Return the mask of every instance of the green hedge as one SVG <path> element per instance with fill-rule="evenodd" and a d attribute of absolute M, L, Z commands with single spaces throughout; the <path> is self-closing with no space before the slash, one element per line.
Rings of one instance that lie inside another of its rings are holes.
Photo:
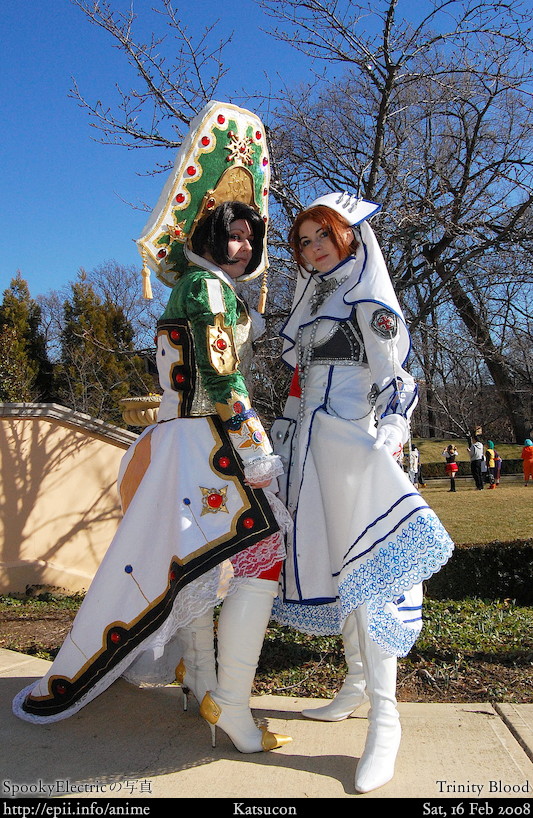
<path fill-rule="evenodd" d="M 502 543 L 498 541 L 479 545 L 458 545 L 448 563 L 425 584 L 427 595 L 435 599 L 450 599 L 459 600 L 471 597 L 485 599 L 511 599 L 520 605 L 533 606 L 533 539 Z"/>
<path fill-rule="evenodd" d="M 442 478 L 446 477 L 444 459 L 442 463 L 422 463 L 422 472 L 424 480 L 434 478 Z M 523 461 L 520 459 L 504 460 L 502 465 L 501 474 L 503 476 L 513 474 L 523 474 Z M 456 476 L 471 476 L 470 462 L 459 461 Z"/>

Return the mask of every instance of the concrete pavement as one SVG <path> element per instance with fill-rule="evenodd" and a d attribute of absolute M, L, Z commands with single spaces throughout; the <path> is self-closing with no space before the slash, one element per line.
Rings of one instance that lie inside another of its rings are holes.
<path fill-rule="evenodd" d="M 209 728 L 199 715 L 194 701 L 184 713 L 180 688 L 138 689 L 121 680 L 72 718 L 46 726 L 28 724 L 13 716 L 10 703 L 17 692 L 47 671 L 49 662 L 7 650 L 0 650 L 0 786 L 4 806 L 18 798 L 39 798 L 104 799 L 214 798 L 289 801 L 293 799 L 424 799 L 431 804 L 442 799 L 458 799 L 477 808 L 488 799 L 518 799 L 529 803 L 533 798 L 533 704 L 516 705 L 399 703 L 403 734 L 394 780 L 380 789 L 362 796 L 354 791 L 354 770 L 363 748 L 366 731 L 365 708 L 344 722 L 328 724 L 304 719 L 299 712 L 310 700 L 268 695 L 252 699 L 255 717 L 267 721 L 270 730 L 291 735 L 294 741 L 275 752 L 241 755 L 221 730 L 217 731 L 217 747 L 212 749 Z M 507 814 L 529 814 L 513 800 L 518 810 Z"/>

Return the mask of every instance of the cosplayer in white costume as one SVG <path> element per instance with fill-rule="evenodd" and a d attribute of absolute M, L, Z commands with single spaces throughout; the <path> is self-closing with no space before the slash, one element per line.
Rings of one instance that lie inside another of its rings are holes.
<path fill-rule="evenodd" d="M 420 631 L 422 622 L 422 583 L 448 561 L 454 547 L 446 531 L 409 480 L 398 461 L 408 437 L 408 422 L 417 400 L 417 385 L 404 367 L 410 347 L 409 334 L 374 233 L 366 221 L 380 206 L 340 193 L 323 195 L 299 216 L 291 233 L 291 245 L 301 265 L 291 314 L 282 331 L 284 342 L 283 360 L 296 372 L 283 416 L 272 427 L 274 447 L 287 464 L 280 493 L 294 519 L 279 599 L 275 600 L 273 617 L 304 632 L 320 635 L 342 633 L 348 672 L 344 685 L 331 704 L 303 712 L 306 717 L 329 721 L 343 720 L 369 698 L 370 702 L 368 740 L 356 772 L 355 788 L 362 793 L 377 788 L 392 778 L 401 732 L 395 698 L 397 657 L 407 654 Z M 344 254 L 332 243 L 332 223 L 336 222 L 347 243 Z M 306 262 L 316 258 L 315 269 Z"/>
<path fill-rule="evenodd" d="M 118 481 L 124 516 L 67 637 L 48 674 L 15 697 L 14 714 L 37 724 L 67 718 L 93 699 L 121 675 L 135 684 L 165 684 L 178 679 L 201 703 L 200 712 L 213 729 L 218 723 L 241 752 L 269 751 L 291 739 L 257 728 L 249 708 L 249 697 L 285 551 L 283 531 L 287 529 L 287 512 L 273 492 L 281 466 L 251 405 L 244 377 L 250 363 L 254 328 L 263 321 L 257 312 L 254 321 L 235 289 L 235 281 L 248 280 L 266 271 L 265 232 L 269 170 L 264 130 L 256 116 L 234 106 L 212 102 L 196 117 L 179 153 L 172 174 L 138 244 L 146 262 L 173 291 L 157 331 L 157 365 L 163 393 L 157 424 L 147 428 L 123 458 Z M 218 674 L 213 647 L 213 607 L 223 601 L 218 628 Z"/>

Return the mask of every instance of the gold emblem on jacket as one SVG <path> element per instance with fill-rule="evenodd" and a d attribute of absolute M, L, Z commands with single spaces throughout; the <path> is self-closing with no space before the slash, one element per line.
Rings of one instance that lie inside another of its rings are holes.
<path fill-rule="evenodd" d="M 220 313 L 215 316 L 214 325 L 207 326 L 207 349 L 210 363 L 217 373 L 221 375 L 228 375 L 233 374 L 237 371 L 239 363 L 239 358 L 237 352 L 233 329 L 231 326 L 225 326 L 223 322 L 223 315 Z"/>

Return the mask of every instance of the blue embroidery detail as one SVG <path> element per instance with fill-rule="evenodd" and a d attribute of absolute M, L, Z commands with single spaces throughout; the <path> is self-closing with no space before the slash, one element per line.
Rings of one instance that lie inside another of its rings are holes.
<path fill-rule="evenodd" d="M 392 655 L 403 656 L 407 655 L 418 637 L 421 628 L 421 624 L 416 627 L 411 627 L 405 622 L 398 620 L 388 610 L 380 609 L 373 602 L 368 604 L 368 620 L 370 637 L 388 653 Z"/>
<path fill-rule="evenodd" d="M 391 540 L 381 547 L 367 560 L 352 570 L 348 574 L 339 584 L 339 595 L 343 609 L 343 616 L 363 602 L 378 598 L 384 603 L 399 598 L 403 593 L 422 581 L 426 580 L 447 562 L 453 550 L 453 543 L 439 519 L 433 513 L 419 514 L 413 519 Z"/>
<path fill-rule="evenodd" d="M 336 634 L 340 633 L 341 624 L 340 615 L 340 608 L 338 603 L 328 603 L 321 605 L 314 605 L 285 603 L 279 598 L 275 598 L 272 611 L 272 618 L 280 623 L 294 628 L 302 632 L 320 636 Z"/>
<path fill-rule="evenodd" d="M 320 636 L 340 633 L 341 624 L 351 611 L 366 603 L 368 612 L 369 632 L 372 639 L 393 655 L 404 656 L 409 652 L 420 632 L 422 622 L 421 607 L 402 605 L 405 601 L 404 594 L 438 571 L 449 559 L 453 551 L 453 543 L 435 513 L 423 511 L 413 519 L 358 567 L 353 567 L 339 585 L 339 600 L 335 603 L 315 605 L 284 602 L 279 598 L 274 601 L 272 616 L 276 621 L 306 633 Z M 398 618 L 389 610 L 391 604 L 400 603 L 397 607 Z"/>

